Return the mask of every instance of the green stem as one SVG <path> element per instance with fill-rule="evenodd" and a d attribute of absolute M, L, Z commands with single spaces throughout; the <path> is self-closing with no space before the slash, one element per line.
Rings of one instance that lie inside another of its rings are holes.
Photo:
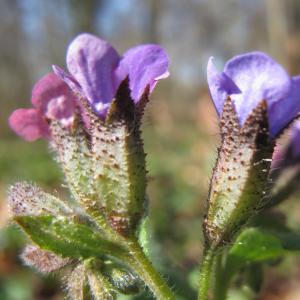
<path fill-rule="evenodd" d="M 172 291 L 168 286 L 165 281 L 155 269 L 143 250 L 139 243 L 135 237 L 127 238 L 123 237 L 119 235 L 110 227 L 106 223 L 102 216 L 98 213 L 92 212 L 94 211 L 89 211 L 98 224 L 100 228 L 104 229 L 107 234 L 116 241 L 120 243 L 124 248 L 128 250 L 128 254 L 126 255 L 118 254 L 121 261 L 127 262 L 130 266 L 144 282 L 149 288 L 152 292 L 156 299 L 163 300 L 175 300 L 176 298 Z"/>
<path fill-rule="evenodd" d="M 216 274 L 215 278 L 214 295 L 214 300 L 225 300 L 227 296 L 227 292 L 233 275 L 233 273 L 229 272 L 226 271 L 226 266 L 225 269 L 222 262 L 223 258 L 223 257 L 222 253 L 219 253 L 217 257 L 216 264 Z"/>
<path fill-rule="evenodd" d="M 214 248 L 209 248 L 204 250 L 204 253 L 202 263 L 200 269 L 199 285 L 198 294 L 198 300 L 208 300 L 211 287 L 212 278 L 215 272 L 215 267 L 216 249 Z"/>
<path fill-rule="evenodd" d="M 155 269 L 145 254 L 142 248 L 136 239 L 131 239 L 127 244 L 128 249 L 130 252 L 130 262 L 131 266 L 134 270 L 145 283 L 149 288 L 152 292 L 156 299 L 163 300 L 175 300 L 176 298 L 174 294 L 165 281 Z"/>

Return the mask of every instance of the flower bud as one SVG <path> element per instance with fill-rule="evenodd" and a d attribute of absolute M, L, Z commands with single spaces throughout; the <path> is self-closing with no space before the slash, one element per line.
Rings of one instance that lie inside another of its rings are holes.
<path fill-rule="evenodd" d="M 28 215 L 32 216 L 49 215 L 63 215 L 61 216 L 71 215 L 73 211 L 67 204 L 54 196 L 43 191 L 35 185 L 30 184 L 26 182 L 19 182 L 11 186 L 9 192 L 8 199 L 8 203 L 11 211 L 14 216 L 24 216 Z"/>
<path fill-rule="evenodd" d="M 141 282 L 137 276 L 133 273 L 121 266 L 119 266 L 113 263 L 109 263 L 104 266 L 104 268 L 103 273 L 107 276 L 109 280 L 116 290 L 122 294 L 131 295 L 132 295 L 136 294 L 140 292 Z"/>
<path fill-rule="evenodd" d="M 21 258 L 25 264 L 31 267 L 33 267 L 42 273 L 48 273 L 59 270 L 72 261 L 68 258 L 62 258 L 53 253 L 52 252 L 43 250 L 35 246 L 31 245 L 27 245 L 23 252 L 21 256 Z"/>
<path fill-rule="evenodd" d="M 77 203 L 81 206 L 93 217 L 97 211 L 104 218 L 108 225 L 121 235 L 127 235 L 134 232 L 144 212 L 146 181 L 145 156 L 141 137 L 140 126 L 144 107 L 147 102 L 148 89 L 137 104 L 131 98 L 127 79 L 121 85 L 107 113 L 104 121 L 96 115 L 88 103 L 82 98 L 84 114 L 87 121 L 82 120 L 82 113 L 77 115 L 72 127 L 65 128 L 58 122 L 52 122 L 50 128 L 52 137 L 51 142 L 53 149 L 58 153 L 58 159 L 62 166 L 69 187 Z"/>
<path fill-rule="evenodd" d="M 208 210 L 204 225 L 204 232 L 207 243 L 216 246 L 223 243 L 230 242 L 235 234 L 263 204 L 263 199 L 266 192 L 273 148 L 273 142 L 269 140 L 268 123 L 266 108 L 266 103 L 263 101 L 256 107 L 248 117 L 243 126 L 240 125 L 231 99 L 228 97 L 224 105 L 222 116 L 220 121 L 221 139 L 221 146 L 218 151 L 218 157 L 211 181 L 208 203 Z"/>
<path fill-rule="evenodd" d="M 100 261 L 93 259 L 84 262 L 85 270 L 88 281 L 89 289 L 91 294 L 95 300 L 112 300 L 116 299 L 116 295 L 115 291 L 113 287 L 108 280 L 102 273 L 101 269 L 102 265 Z"/>
<path fill-rule="evenodd" d="M 72 271 L 70 275 L 69 276 L 65 278 L 66 282 L 66 288 L 69 299 L 74 300 L 82 300 L 86 299 L 88 293 L 88 289 L 86 273 L 85 269 L 84 264 L 78 264 Z"/>
<path fill-rule="evenodd" d="M 143 142 L 141 138 L 140 125 L 142 114 L 142 110 L 147 100 L 147 91 L 144 98 L 136 105 L 131 98 L 127 79 L 121 85 L 117 93 L 116 98 L 112 103 L 104 124 L 99 122 L 92 124 L 91 140 L 92 148 L 93 171 L 96 193 L 101 195 L 101 199 L 108 223 L 120 234 L 125 235 L 135 230 L 144 212 L 144 208 L 146 184 L 146 179 L 145 156 L 143 148 Z"/>

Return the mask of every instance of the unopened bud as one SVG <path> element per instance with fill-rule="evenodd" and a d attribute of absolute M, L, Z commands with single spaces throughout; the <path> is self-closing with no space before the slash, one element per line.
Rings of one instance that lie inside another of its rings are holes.
<path fill-rule="evenodd" d="M 72 128 L 63 128 L 59 122 L 52 122 L 50 126 L 53 146 L 66 176 L 66 180 L 74 197 L 79 203 L 92 217 L 101 214 L 103 218 L 117 233 L 125 236 L 135 231 L 144 213 L 144 207 L 146 188 L 146 176 L 145 157 L 140 129 L 142 115 L 148 98 L 149 90 L 147 88 L 144 95 L 137 104 L 131 99 L 128 80 L 124 80 L 118 90 L 115 98 L 112 102 L 104 120 L 95 113 L 85 99 L 81 99 L 85 117 L 88 119 L 88 127 L 82 119 L 82 115 L 78 114 Z"/>
<path fill-rule="evenodd" d="M 268 181 L 268 175 L 270 168 L 272 154 L 274 145 L 269 139 L 266 103 L 263 101 L 256 107 L 248 117 L 242 127 L 237 117 L 234 106 L 229 97 L 224 104 L 222 116 L 220 123 L 221 137 L 222 139 L 217 161 L 211 181 L 208 203 L 208 211 L 204 225 L 204 232 L 207 242 L 213 245 L 217 245 L 231 241 L 234 235 L 240 228 L 244 224 L 250 219 L 263 204 L 263 198 L 265 194 Z"/>
<path fill-rule="evenodd" d="M 85 268 L 83 264 L 78 264 L 72 271 L 70 275 L 66 278 L 66 287 L 68 295 L 71 300 L 82 300 L 86 299 L 86 294 L 88 293 L 87 282 L 87 276 L 86 278 Z"/>
<path fill-rule="evenodd" d="M 34 185 L 24 182 L 19 182 L 10 187 L 8 198 L 8 203 L 12 213 L 17 216 L 24 216 L 28 215 L 32 216 L 47 215 L 66 215 L 71 214 L 72 210 L 62 201 L 54 196 L 44 192 L 38 187 Z"/>
<path fill-rule="evenodd" d="M 98 265 L 98 261 L 96 260 L 89 260 L 85 262 L 85 264 L 86 272 L 90 291 L 93 296 L 93 299 L 98 300 L 112 300 L 116 299 L 116 295 L 115 290 L 114 288 L 100 269 L 102 265 Z"/>
<path fill-rule="evenodd" d="M 124 294 L 133 295 L 139 293 L 141 290 L 141 286 L 142 284 L 138 276 L 121 266 L 120 266 L 113 264 L 107 264 L 104 268 L 104 273 L 106 274 L 109 279 L 111 283 L 120 293 Z"/>
<path fill-rule="evenodd" d="M 70 263 L 70 259 L 66 258 L 62 258 L 53 253 L 52 252 L 43 250 L 37 247 L 32 245 L 27 245 L 29 246 L 26 246 L 22 253 L 21 258 L 25 264 L 36 269 L 42 273 L 48 273 L 59 270 L 65 266 L 69 263 Z"/>
<path fill-rule="evenodd" d="M 90 121 L 91 147 L 93 172 L 94 182 L 95 194 L 99 195 L 99 200 L 101 209 L 104 213 L 107 221 L 111 227 L 121 235 L 126 235 L 135 230 L 144 212 L 144 207 L 146 184 L 146 178 L 145 157 L 140 129 L 141 120 L 148 93 L 146 92 L 144 98 L 137 105 L 130 97 L 130 93 L 127 79 L 120 85 L 115 99 L 111 104 L 105 120 L 103 121 L 95 116 L 92 111 L 88 111 Z"/>

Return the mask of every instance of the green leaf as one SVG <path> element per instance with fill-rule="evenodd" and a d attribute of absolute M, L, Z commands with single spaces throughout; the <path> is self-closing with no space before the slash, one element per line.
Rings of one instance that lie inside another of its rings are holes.
<path fill-rule="evenodd" d="M 264 231 L 274 235 L 275 237 L 279 239 L 284 249 L 290 251 L 300 251 L 300 232 L 293 231 L 286 225 L 286 221 L 285 217 L 282 213 L 276 212 L 272 212 L 268 211 L 258 215 L 253 221 L 254 227 L 257 227 Z"/>
<path fill-rule="evenodd" d="M 246 284 L 253 292 L 258 293 L 261 289 L 263 283 L 264 275 L 263 268 L 263 264 L 261 263 L 254 263 L 256 264 L 251 264 L 245 268 L 244 275 L 245 282 Z"/>
<path fill-rule="evenodd" d="M 260 288 L 261 280 L 257 280 L 261 277 L 261 268 L 263 262 L 276 259 L 291 251 L 300 251 L 300 234 L 291 231 L 285 226 L 271 226 L 268 221 L 264 221 L 263 228 L 254 227 L 246 229 L 239 235 L 234 244 L 229 251 L 226 261 L 222 269 L 221 281 L 220 289 L 226 290 L 229 285 L 231 280 L 236 272 L 241 268 L 246 266 L 246 271 L 250 269 L 250 274 L 254 274 L 253 267 L 255 270 L 255 276 L 246 278 L 248 285 L 255 290 Z"/>
<path fill-rule="evenodd" d="M 219 290 L 223 290 L 221 294 L 225 294 L 227 289 L 230 284 L 231 280 L 237 271 L 242 267 L 246 265 L 257 264 L 261 263 L 268 260 L 276 259 L 281 256 L 286 252 L 281 243 L 280 239 L 279 239 L 271 233 L 261 230 L 258 228 L 248 228 L 243 231 L 238 237 L 229 251 L 225 264 L 222 268 L 222 273 L 219 277 L 223 279 L 219 283 Z M 251 283 L 259 289 L 257 281 L 256 283 Z"/>
<path fill-rule="evenodd" d="M 113 256 L 122 254 L 123 250 L 120 246 L 111 241 L 107 240 L 100 232 L 95 231 L 90 227 L 84 224 L 80 224 L 70 218 L 65 217 L 43 216 L 16 216 L 14 219 L 22 228 L 34 243 L 36 243 L 40 248 L 51 251 L 63 257 L 84 258 L 94 257 L 105 254 Z"/>
<path fill-rule="evenodd" d="M 283 255 L 285 251 L 280 240 L 272 234 L 267 232 L 262 231 L 257 228 L 250 228 L 245 230 L 241 233 L 232 247 L 229 252 L 229 256 L 233 257 L 239 260 L 251 262 L 256 262 L 273 259 L 277 258 Z"/>
<path fill-rule="evenodd" d="M 291 232 L 274 232 L 274 236 L 280 240 L 283 248 L 286 250 L 291 251 L 300 251 L 300 234 L 295 232 L 289 231 Z"/>

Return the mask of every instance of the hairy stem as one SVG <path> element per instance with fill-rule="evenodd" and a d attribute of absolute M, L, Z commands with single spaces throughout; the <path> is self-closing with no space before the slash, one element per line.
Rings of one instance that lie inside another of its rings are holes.
<path fill-rule="evenodd" d="M 149 288 L 157 300 L 175 300 L 176 298 L 172 291 L 161 276 L 156 270 L 149 259 L 145 254 L 141 246 L 138 241 L 134 236 L 129 238 L 124 237 L 116 233 L 111 227 L 107 225 L 104 219 L 98 214 L 94 212 L 90 212 L 90 215 L 93 215 L 100 228 L 104 229 L 106 233 L 112 237 L 129 252 L 125 255 L 118 253 L 117 255 L 121 261 L 128 264 L 133 270 Z"/>
<path fill-rule="evenodd" d="M 145 254 L 142 248 L 136 239 L 131 239 L 127 244 L 128 249 L 130 253 L 129 262 L 134 270 L 145 283 L 149 288 L 152 292 L 156 299 L 165 300 L 175 300 L 176 298 L 174 294 L 165 281 L 161 276 L 155 269 Z"/>
<path fill-rule="evenodd" d="M 198 293 L 198 300 L 206 300 L 210 299 L 210 292 L 212 288 L 212 277 L 213 277 L 215 273 L 216 259 L 216 250 L 218 249 L 212 248 L 208 248 L 204 250 L 204 252 L 202 262 L 200 268 L 199 286 Z"/>
<path fill-rule="evenodd" d="M 223 284 L 223 282 L 227 282 L 227 281 L 223 276 L 222 257 L 221 253 L 220 255 L 217 256 L 216 261 L 216 266 L 215 271 L 216 269 L 215 278 L 214 299 L 215 300 L 222 300 L 226 299 L 227 288 L 228 286 L 227 284 Z"/>

